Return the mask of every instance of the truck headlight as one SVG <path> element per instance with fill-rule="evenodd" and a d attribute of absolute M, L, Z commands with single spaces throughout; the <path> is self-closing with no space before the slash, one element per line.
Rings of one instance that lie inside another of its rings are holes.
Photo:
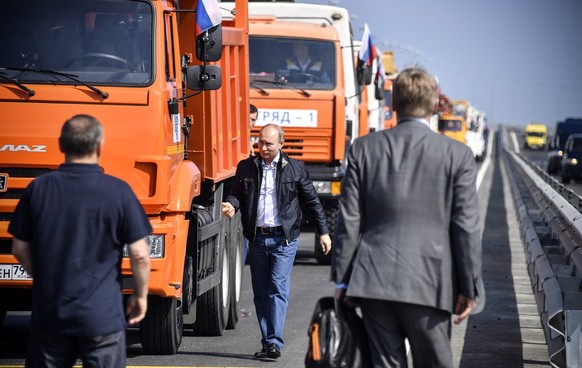
<path fill-rule="evenodd" d="M 331 194 L 331 182 L 321 181 L 314 181 L 313 184 L 318 194 Z"/>
<path fill-rule="evenodd" d="M 578 160 L 576 158 L 572 158 L 570 161 L 571 166 L 572 165 L 576 165 L 578 164 Z"/>
<path fill-rule="evenodd" d="M 153 234 L 151 235 L 147 235 L 145 238 L 150 254 L 150 258 L 163 258 L 165 250 L 165 238 L 163 234 Z M 127 244 L 123 246 L 123 257 L 129 257 L 128 248 Z"/>
<path fill-rule="evenodd" d="M 314 181 L 313 184 L 318 194 L 323 194 L 340 195 L 341 193 L 341 182 L 339 181 L 331 181 L 333 182 L 325 181 Z"/>

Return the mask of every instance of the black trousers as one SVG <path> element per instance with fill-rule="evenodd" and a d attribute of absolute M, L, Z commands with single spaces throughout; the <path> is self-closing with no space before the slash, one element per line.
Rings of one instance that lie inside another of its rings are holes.
<path fill-rule="evenodd" d="M 73 366 L 78 358 L 81 360 L 84 368 L 121 368 L 126 366 L 126 350 L 125 337 L 126 331 L 122 330 L 108 335 L 87 337 L 72 336 L 51 334 L 43 334 L 31 331 L 28 345 L 26 363 L 25 368 L 69 368 Z"/>
<path fill-rule="evenodd" d="M 446 368 L 452 367 L 452 353 L 450 345 L 451 333 L 451 313 L 431 307 L 405 303 L 368 299 L 358 299 L 361 308 L 364 323 L 368 337 L 370 352 L 374 368 L 387 367 L 408 367 L 405 344 L 405 339 L 408 339 L 411 350 L 413 364 L 415 368 L 435 367 Z"/>

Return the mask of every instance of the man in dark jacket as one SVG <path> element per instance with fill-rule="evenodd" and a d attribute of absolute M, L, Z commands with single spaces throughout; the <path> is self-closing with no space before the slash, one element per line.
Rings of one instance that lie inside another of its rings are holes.
<path fill-rule="evenodd" d="M 31 328 L 25 367 L 72 367 L 78 357 L 85 367 L 121 368 L 126 366 L 126 326 L 140 322 L 145 316 L 147 308 L 148 282 L 150 270 L 150 256 L 145 237 L 153 231 L 148 217 L 128 183 L 104 173 L 99 164 L 104 138 L 103 127 L 97 119 L 88 115 L 77 115 L 64 122 L 59 139 L 59 147 L 65 156 L 65 162 L 56 170 L 38 177 L 28 185 L 22 194 L 8 229 L 13 236 L 12 252 L 29 275 L 33 276 Z M 124 246 L 126 244 L 135 283 L 134 293 L 129 299 L 124 311 L 121 287 L 121 260 Z"/>
<path fill-rule="evenodd" d="M 324 213 L 313 184 L 302 162 L 289 157 L 281 151 L 284 140 L 284 133 L 282 128 L 274 124 L 267 124 L 260 130 L 258 146 L 260 156 L 249 157 L 238 164 L 235 183 L 231 194 L 222 206 L 223 213 L 231 218 L 237 210 L 241 210 L 244 235 L 250 242 L 250 264 L 255 307 L 262 336 L 262 349 L 254 355 L 258 358 L 278 358 L 284 345 L 283 331 L 290 287 L 290 275 L 295 257 L 302 218 L 301 205 L 309 209 L 315 223 L 324 255 L 331 250 L 331 241 Z"/>

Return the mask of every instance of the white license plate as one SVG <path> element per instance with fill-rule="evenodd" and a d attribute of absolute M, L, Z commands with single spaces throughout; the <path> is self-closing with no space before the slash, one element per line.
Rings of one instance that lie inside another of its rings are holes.
<path fill-rule="evenodd" d="M 318 110 L 284 109 L 259 109 L 259 114 L 257 119 L 256 126 L 263 126 L 267 124 L 272 123 L 285 127 L 317 127 L 317 118 Z"/>
<path fill-rule="evenodd" d="M 0 280 L 26 280 L 33 278 L 27 274 L 23 266 L 19 264 L 2 264 L 0 267 Z"/>

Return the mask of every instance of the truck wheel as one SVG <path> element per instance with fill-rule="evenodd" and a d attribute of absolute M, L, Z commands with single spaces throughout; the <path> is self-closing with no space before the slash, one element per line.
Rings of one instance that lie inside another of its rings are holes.
<path fill-rule="evenodd" d="M 194 271 L 193 260 L 191 256 L 186 256 L 185 259 L 184 266 L 183 281 L 182 304 L 183 314 L 185 315 L 190 314 L 194 300 L 194 277 L 195 279 Z"/>
<path fill-rule="evenodd" d="M 155 295 L 148 296 L 148 310 L 144 319 L 140 324 L 140 335 L 141 343 L 146 354 L 159 355 L 172 355 L 177 352 L 182 340 L 183 328 L 183 323 L 182 300 L 174 298 L 165 298 Z"/>
<path fill-rule="evenodd" d="M 567 184 L 571 181 L 571 177 L 566 173 L 566 170 L 562 170 L 561 181 L 563 184 Z"/>
<path fill-rule="evenodd" d="M 239 212 L 237 212 L 230 222 L 230 235 L 231 253 L 233 256 L 229 257 L 230 264 L 230 301 L 229 316 L 226 328 L 229 329 L 235 329 L 238 322 L 240 313 L 240 304 L 239 304 L 241 292 L 244 263 L 243 257 L 244 253 L 244 242 Z"/>
<path fill-rule="evenodd" d="M 226 324 L 228 320 L 230 303 L 229 278 L 229 265 L 227 247 L 228 249 L 228 243 L 225 238 L 224 243 L 220 248 L 221 252 L 220 264 L 222 265 L 220 272 L 220 282 L 210 290 L 200 296 L 197 302 L 197 319 L 193 326 L 194 334 L 201 336 L 221 336 L 224 332 Z M 223 232 L 222 236 L 226 236 Z"/>
<path fill-rule="evenodd" d="M 335 201 L 331 202 L 326 202 L 322 203 L 324 209 L 328 227 L 330 232 L 330 236 L 333 240 L 333 237 L 335 230 L 339 213 L 339 201 Z M 325 265 L 331 265 L 331 251 L 326 255 L 324 255 L 319 243 L 319 237 L 316 233 L 315 237 L 314 252 L 315 258 L 318 264 Z"/>

